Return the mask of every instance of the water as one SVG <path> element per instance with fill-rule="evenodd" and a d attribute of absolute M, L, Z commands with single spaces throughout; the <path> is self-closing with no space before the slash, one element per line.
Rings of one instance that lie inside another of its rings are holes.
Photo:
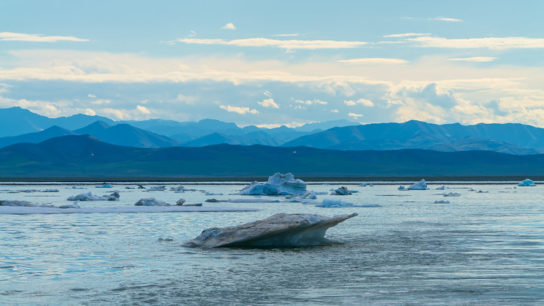
<path fill-rule="evenodd" d="M 348 186 L 360 192 L 348 197 L 318 195 L 319 202 L 325 198 L 340 199 L 357 204 L 378 204 L 382 207 L 320 208 L 299 203 L 213 203 L 218 206 L 259 208 L 254 212 L 128 213 L 0 215 L 0 304 L 195 304 L 378 304 L 540 304 L 544 302 L 544 206 L 542 202 L 544 187 L 514 188 L 513 184 L 481 185 L 449 185 L 446 190 L 398 191 L 396 185 L 377 185 L 373 187 Z M 360 215 L 328 230 L 327 237 L 339 243 L 328 246 L 292 249 L 224 249 L 206 250 L 183 248 L 182 243 L 196 236 L 207 227 L 234 225 L 267 217 L 279 212 L 331 215 L 356 212 Z M 233 194 L 244 185 L 185 185 L 187 187 L 225 194 L 208 196 L 199 191 L 176 193 L 169 191 L 148 193 L 118 185 L 113 188 L 121 191 L 121 200 L 117 202 L 80 202 L 81 207 L 131 206 L 141 197 L 153 197 L 173 204 L 180 196 L 189 202 L 201 202 L 208 198 L 226 199 L 242 198 Z M 0 186 L 0 199 L 19 199 L 41 204 L 65 205 L 67 196 L 89 191 L 100 194 L 112 191 L 86 186 L 82 189 L 72 189 L 68 185 Z M 59 188 L 59 193 L 10 193 L 6 190 Z M 340 185 L 309 185 L 310 190 L 325 192 Z M 447 192 L 459 192 L 461 197 L 442 197 Z M 434 200 L 449 200 L 451 204 L 434 204 Z M 481 189 L 489 193 L 477 193 L 467 188 Z"/>

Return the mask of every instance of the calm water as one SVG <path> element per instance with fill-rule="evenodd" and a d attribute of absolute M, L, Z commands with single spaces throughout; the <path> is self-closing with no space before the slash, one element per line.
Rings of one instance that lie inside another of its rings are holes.
<path fill-rule="evenodd" d="M 170 304 L 361 304 L 544 304 L 544 187 L 513 188 L 516 185 L 471 185 L 448 185 L 445 191 L 434 190 L 420 191 L 397 191 L 398 185 L 377 185 L 373 187 L 348 186 L 360 192 L 346 197 L 320 195 L 317 199 L 334 198 L 358 204 L 380 204 L 374 208 L 320 208 L 299 203 L 220 203 L 212 205 L 221 206 L 259 208 L 257 212 L 205 213 L 133 213 L 0 215 L 0 304 L 140 304 L 147 303 Z M 226 249 L 206 250 L 185 248 L 180 245 L 209 227 L 234 225 L 267 217 L 277 212 L 310 213 L 329 215 L 357 212 L 359 216 L 330 229 L 326 236 L 339 243 L 329 246 L 292 249 Z M 190 202 L 201 202 L 208 198 L 226 199 L 242 198 L 233 194 L 243 185 L 184 185 L 188 187 L 224 195 L 207 196 L 199 191 L 181 193 L 126 190 L 124 185 L 113 186 L 122 193 L 120 202 L 80 202 L 81 207 L 131 206 L 141 197 L 153 197 L 171 203 L 181 197 Z M 53 186 L 0 186 L 0 199 L 19 199 L 41 204 L 68 205 L 67 196 L 89 191 L 101 195 L 112 189 L 97 189 L 92 185 L 77 190 L 65 185 Z M 7 190 L 58 188 L 58 193 L 11 193 Z M 324 192 L 340 185 L 309 185 L 309 190 Z M 460 197 L 443 197 L 448 192 L 460 193 Z M 434 200 L 448 200 L 451 204 L 434 204 Z M 479 194 L 470 188 L 489 192 Z"/>

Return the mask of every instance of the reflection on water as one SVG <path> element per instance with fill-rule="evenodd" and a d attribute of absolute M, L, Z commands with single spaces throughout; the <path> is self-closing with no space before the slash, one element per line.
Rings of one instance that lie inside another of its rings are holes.
<path fill-rule="evenodd" d="M 4 304 L 29 303 L 56 304 L 123 304 L 146 303 L 181 304 L 358 304 L 363 303 L 396 304 L 400 303 L 499 304 L 542 303 L 544 296 L 543 224 L 544 210 L 540 199 L 544 194 L 544 188 L 514 189 L 507 185 L 459 186 L 486 190 L 490 193 L 478 193 L 463 189 L 456 189 L 462 196 L 449 199 L 451 204 L 433 204 L 449 191 L 400 191 L 391 186 L 349 187 L 360 191 L 341 199 L 357 204 L 378 204 L 382 207 L 322 208 L 296 203 L 222 203 L 213 205 L 260 208 L 255 212 L 216 213 L 94 214 L 48 215 L 0 215 L 0 301 Z M 315 213 L 329 215 L 356 212 L 360 215 L 330 229 L 327 237 L 339 242 L 330 246 L 292 249 L 222 249 L 206 250 L 182 248 L 181 244 L 199 234 L 203 228 L 238 224 L 266 217 L 278 212 Z M 182 197 L 189 202 L 203 202 L 208 196 L 198 191 L 177 194 L 170 191 L 149 193 L 114 185 L 122 192 L 120 202 L 80 202 L 81 207 L 133 205 L 140 197 L 153 197 L 170 203 Z M 0 199 L 17 199 L 40 203 L 65 204 L 68 196 L 87 191 L 58 186 L 60 193 L 0 193 Z M 242 187 L 235 185 L 190 186 L 223 195 L 212 197 L 220 199 L 237 198 L 233 193 Z M 323 192 L 338 186 L 311 185 L 308 189 Z M 0 186 L 1 190 L 31 187 Z M 89 191 L 100 194 L 108 192 L 89 187 Z M 333 196 L 317 196 L 320 200 L 326 198 L 339 199 Z"/>

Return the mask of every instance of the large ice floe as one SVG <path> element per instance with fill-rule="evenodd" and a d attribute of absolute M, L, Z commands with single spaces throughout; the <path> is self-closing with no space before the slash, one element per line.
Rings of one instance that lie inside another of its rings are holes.
<path fill-rule="evenodd" d="M 530 179 L 526 179 L 518 183 L 518 186 L 523 187 L 533 187 L 537 185 Z"/>
<path fill-rule="evenodd" d="M 427 185 L 425 179 L 423 179 L 411 185 L 406 188 L 408 190 L 427 190 Z"/>
<path fill-rule="evenodd" d="M 120 196 L 118 192 L 114 192 L 108 195 L 104 195 L 102 196 L 98 195 L 94 195 L 90 192 L 86 193 L 84 193 L 73 196 L 68 197 L 67 200 L 70 201 L 118 201 Z"/>
<path fill-rule="evenodd" d="M 189 247 L 218 248 L 216 247 L 294 247 L 324 245 L 331 242 L 324 237 L 327 229 L 357 215 L 356 213 L 329 217 L 311 214 L 290 214 L 280 213 L 267 218 L 253 222 L 240 225 L 221 228 L 210 228 L 203 231 L 198 237 L 185 243 L 184 246 Z"/>
<path fill-rule="evenodd" d="M 254 182 L 247 186 L 242 189 L 238 194 L 245 195 L 293 195 L 302 194 L 306 193 L 306 183 L 299 179 L 295 179 L 294 175 L 290 173 L 284 174 L 276 173 L 269 177 L 267 182 L 263 183 L 259 182 Z"/>

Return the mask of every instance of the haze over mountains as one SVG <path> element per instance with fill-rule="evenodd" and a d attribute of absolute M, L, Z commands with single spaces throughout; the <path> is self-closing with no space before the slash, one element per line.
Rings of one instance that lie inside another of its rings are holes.
<path fill-rule="evenodd" d="M 56 137 L 71 135 L 90 135 L 97 139 L 107 143 L 123 146 L 146 148 L 156 148 L 182 146 L 193 147 L 200 147 L 220 144 L 281 146 L 286 147 L 309 147 L 334 150 L 386 150 L 419 149 L 449 152 L 480 150 L 522 155 L 544 153 L 544 129 L 521 124 L 481 124 L 471 125 L 451 124 L 439 125 L 416 121 L 359 125 L 349 121 L 335 121 L 309 124 L 296 128 L 281 127 L 270 129 L 253 126 L 239 127 L 235 124 L 211 119 L 207 119 L 196 122 L 181 122 L 157 119 L 138 121 L 115 121 L 101 116 L 76 115 L 68 117 L 48 118 L 20 108 L 0 109 L 0 136 L 0 147 L 21 143 L 38 143 Z"/>
<path fill-rule="evenodd" d="M 303 177 L 329 177 L 440 176 L 538 176 L 544 173 L 544 155 L 520 156 L 487 151 L 445 152 L 422 150 L 358 151 L 327 150 L 304 147 L 291 148 L 262 146 L 258 145 L 248 146 L 219 145 L 203 147 L 175 147 L 152 149 L 117 146 L 105 143 L 86 135 L 69 135 L 48 140 L 38 144 L 17 144 L 0 149 L 0 177 L 69 178 L 87 178 L 190 177 L 264 177 L 278 171 L 295 173 Z"/>

